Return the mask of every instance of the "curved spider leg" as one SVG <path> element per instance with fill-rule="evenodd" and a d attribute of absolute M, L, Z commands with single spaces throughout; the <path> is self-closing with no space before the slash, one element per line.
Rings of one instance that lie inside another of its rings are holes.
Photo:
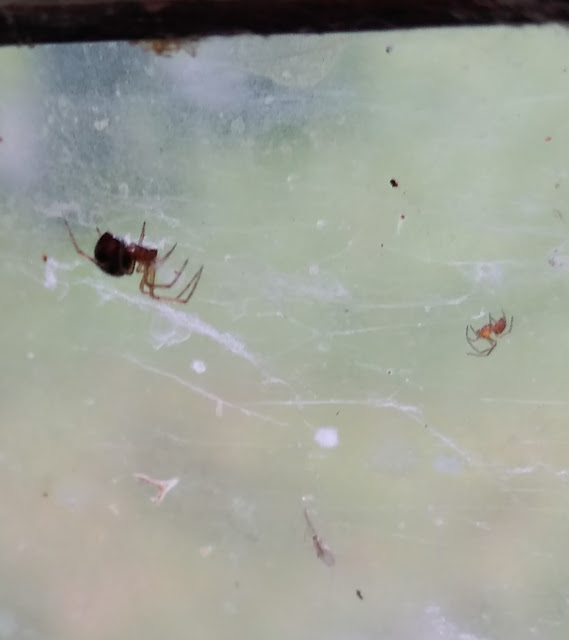
<path fill-rule="evenodd" d="M 476 346 L 474 344 L 474 340 L 470 339 L 472 338 L 467 337 L 467 341 L 469 345 L 472 349 L 477 351 L 478 350 Z"/>
<path fill-rule="evenodd" d="M 471 345 L 474 351 L 475 352 L 467 352 L 467 355 L 477 356 L 478 357 L 489 356 L 497 345 L 497 341 L 491 338 L 484 338 L 492 345 L 488 348 L 483 350 L 479 350 Z"/>
<path fill-rule="evenodd" d="M 143 277 L 143 281 L 141 284 L 141 291 L 156 300 L 172 302 L 182 304 L 186 304 L 192 296 L 197 286 L 203 270 L 203 264 L 183 290 L 176 296 L 163 296 L 157 295 L 153 292 L 157 285 L 148 282 L 148 278 Z M 143 283 L 149 288 L 148 292 L 143 290 Z M 188 290 L 191 289 L 184 299 L 181 296 L 185 294 Z"/>
<path fill-rule="evenodd" d="M 481 339 L 478 331 L 474 329 L 472 325 L 467 325 L 466 332 L 467 341 L 468 340 L 476 341 L 480 339 Z M 469 328 L 471 332 L 474 337 L 473 338 L 469 338 L 468 331 Z"/>
<path fill-rule="evenodd" d="M 154 297 L 153 294 L 155 274 L 155 270 L 153 266 L 147 264 L 145 265 L 139 265 L 139 267 L 142 266 L 142 276 L 139 287 L 140 291 L 145 295 L 149 295 L 150 297 Z M 147 286 L 148 291 L 144 290 Z"/>
<path fill-rule="evenodd" d="M 481 338 L 472 339 L 468 338 L 467 337 L 467 341 L 472 350 L 476 352 L 477 353 L 481 353 L 481 350 L 473 343 L 477 340 Z"/>
<path fill-rule="evenodd" d="M 175 275 L 172 281 L 168 283 L 153 283 L 153 288 L 170 288 L 175 285 L 181 275 L 185 269 L 188 263 L 188 259 L 186 259 L 182 266 L 179 270 L 175 272 Z"/>
<path fill-rule="evenodd" d="M 163 256 L 155 261 L 155 266 L 159 266 L 163 264 L 170 256 L 173 252 L 177 246 L 176 242 L 169 251 Z"/>
<path fill-rule="evenodd" d="M 147 266 L 144 271 L 139 288 L 142 293 L 149 296 L 155 300 L 173 302 L 183 304 L 187 303 L 195 291 L 203 270 L 203 264 L 190 281 L 177 296 L 164 296 L 156 295 L 155 290 L 157 288 L 171 287 L 173 283 L 162 285 L 155 283 L 155 270 L 153 266 Z M 181 296 L 189 290 L 187 289 L 191 289 L 184 299 Z M 176 275 L 175 280 L 177 280 L 182 270 Z M 184 263 L 184 269 L 186 263 Z"/>
<path fill-rule="evenodd" d="M 66 219 L 64 217 L 63 220 L 67 228 L 70 238 L 75 249 L 78 254 L 92 262 L 95 265 L 99 266 L 96 260 L 90 255 L 85 252 L 80 248 Z"/>
<path fill-rule="evenodd" d="M 497 346 L 497 343 L 494 343 L 491 347 L 481 352 L 480 353 L 481 356 L 489 356 Z"/>
<path fill-rule="evenodd" d="M 509 327 L 506 331 L 502 332 L 502 336 L 509 334 L 511 332 L 513 324 L 513 315 L 510 320 Z"/>
<path fill-rule="evenodd" d="M 145 229 L 146 221 L 144 221 L 142 226 L 141 233 L 139 239 L 138 244 L 141 245 L 144 239 L 145 235 Z"/>
<path fill-rule="evenodd" d="M 180 292 L 176 298 L 180 303 L 184 304 L 188 302 L 192 296 L 198 284 L 201 277 L 203 271 L 204 265 L 203 264 L 198 270 L 194 275 L 186 287 Z M 182 296 L 189 290 L 189 292 L 184 299 Z"/>

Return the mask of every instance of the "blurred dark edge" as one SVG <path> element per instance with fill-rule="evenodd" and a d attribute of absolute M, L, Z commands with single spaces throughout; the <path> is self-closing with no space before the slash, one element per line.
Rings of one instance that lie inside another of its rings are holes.
<path fill-rule="evenodd" d="M 569 19 L 569 0 L 143 0 L 26 0 L 14 1 L 0 0 L 0 44 L 31 44 L 62 42 L 179 38 L 250 33 L 269 35 L 279 33 L 313 33 L 403 29 L 413 28 L 507 24 L 512 25 L 553 22 L 566 23 Z"/>

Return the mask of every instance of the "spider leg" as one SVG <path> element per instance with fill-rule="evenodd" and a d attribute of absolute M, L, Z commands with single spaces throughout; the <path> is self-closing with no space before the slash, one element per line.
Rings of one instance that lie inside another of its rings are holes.
<path fill-rule="evenodd" d="M 163 256 L 155 261 L 155 266 L 158 266 L 162 264 L 168 259 L 175 249 L 177 245 L 177 243 L 175 243 L 169 251 Z"/>
<path fill-rule="evenodd" d="M 473 344 L 475 341 L 467 336 L 467 341 L 470 346 L 472 349 L 477 351 L 478 350 L 476 346 Z"/>
<path fill-rule="evenodd" d="M 181 275 L 185 269 L 188 263 L 188 260 L 186 260 L 178 271 L 175 272 L 175 275 L 172 281 L 168 283 L 160 283 L 160 284 L 153 282 L 153 288 L 170 288 L 175 285 Z"/>
<path fill-rule="evenodd" d="M 476 333 L 472 326 L 473 325 L 468 325 L 467 324 L 465 333 L 466 335 L 466 339 L 469 340 L 469 335 L 468 330 L 470 329 L 472 333 L 476 335 Z"/>
<path fill-rule="evenodd" d="M 138 243 L 140 245 L 141 245 L 144 239 L 145 235 L 145 227 L 146 223 L 144 220 L 142 227 L 140 237 Z"/>
<path fill-rule="evenodd" d="M 481 339 L 481 338 L 471 325 L 467 325 L 465 333 L 466 337 L 466 340 L 470 346 L 474 351 L 479 352 L 478 348 L 473 344 L 475 342 Z M 469 334 L 469 328 L 472 333 L 473 337 L 472 338 Z"/>
<path fill-rule="evenodd" d="M 198 271 L 194 275 L 190 281 L 177 296 L 160 296 L 155 294 L 154 290 L 158 285 L 154 284 L 155 271 L 152 267 L 152 274 L 150 277 L 149 275 L 151 268 L 149 267 L 147 271 L 144 272 L 140 287 L 141 292 L 156 300 L 172 302 L 182 304 L 186 304 L 192 296 L 200 280 L 203 269 L 203 264 Z M 145 285 L 148 289 L 148 291 L 143 290 Z M 182 296 L 187 293 L 187 294 L 183 299 Z"/>
<path fill-rule="evenodd" d="M 491 346 L 483 350 L 478 350 L 475 346 L 471 344 L 472 349 L 473 347 L 473 352 L 467 352 L 467 355 L 478 356 L 476 357 L 486 356 L 490 355 L 497 345 L 497 341 L 491 338 L 483 338 L 491 344 Z"/>
<path fill-rule="evenodd" d="M 69 233 L 70 238 L 77 253 L 90 261 L 95 265 L 99 266 L 95 259 L 80 248 L 73 234 L 69 224 L 65 218 L 62 218 L 65 224 Z"/>
<path fill-rule="evenodd" d="M 468 355 L 479 357 L 486 357 L 490 355 L 494 349 L 495 345 L 483 351 L 467 352 L 467 356 Z"/>
<path fill-rule="evenodd" d="M 193 294 L 198 284 L 202 274 L 203 270 L 203 264 L 199 269 L 194 275 L 188 284 L 176 297 L 180 303 L 185 304 L 189 301 Z M 181 297 L 189 290 L 185 298 Z"/>
<path fill-rule="evenodd" d="M 152 292 L 154 288 L 155 270 L 153 266 L 146 264 L 143 265 L 139 264 L 136 271 L 142 270 L 142 276 L 139 287 L 142 294 L 148 295 L 152 297 Z M 148 291 L 144 290 L 147 286 Z"/>
<path fill-rule="evenodd" d="M 480 349 L 475 345 L 473 344 L 474 340 L 468 340 L 469 345 L 471 348 L 475 353 L 470 353 L 470 355 L 486 355 L 486 353 L 485 353 L 488 349 L 489 348 L 484 349 Z M 494 347 L 490 347 L 491 350 Z"/>
<path fill-rule="evenodd" d="M 513 315 L 510 320 L 509 327 L 506 331 L 502 332 L 502 336 L 509 334 L 511 332 L 513 324 Z"/>

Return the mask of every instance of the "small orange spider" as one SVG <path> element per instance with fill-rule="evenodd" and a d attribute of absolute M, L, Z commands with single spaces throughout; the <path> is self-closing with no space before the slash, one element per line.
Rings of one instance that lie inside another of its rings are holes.
<path fill-rule="evenodd" d="M 109 232 L 101 233 L 97 227 L 99 238 L 95 246 L 93 257 L 82 250 L 77 243 L 68 222 L 64 220 L 74 247 L 78 254 L 92 262 L 107 274 L 118 277 L 125 275 L 132 275 L 136 266 L 136 273 L 143 273 L 139 287 L 141 292 L 157 300 L 186 304 L 192 296 L 200 279 L 203 269 L 203 264 L 177 296 L 164 296 L 156 295 L 155 289 L 169 289 L 175 285 L 188 263 L 187 258 L 181 268 L 176 272 L 172 282 L 159 284 L 155 282 L 156 269 L 165 262 L 176 248 L 176 244 L 159 260 L 158 255 L 158 250 L 142 246 L 145 235 L 145 221 L 143 225 L 138 243 L 127 243 L 123 240 L 114 236 Z"/>
<path fill-rule="evenodd" d="M 489 356 L 497 345 L 497 339 L 506 335 L 511 331 L 513 324 L 513 315 L 508 326 L 507 320 L 504 311 L 501 317 L 496 321 L 489 313 L 489 323 L 483 325 L 480 329 L 476 330 L 471 325 L 467 325 L 466 330 L 466 339 L 473 351 L 467 353 L 468 355 L 479 356 Z M 486 340 L 490 345 L 488 348 L 480 350 L 473 343 L 481 339 Z M 474 337 L 470 337 L 469 332 L 469 328 L 472 333 Z"/>

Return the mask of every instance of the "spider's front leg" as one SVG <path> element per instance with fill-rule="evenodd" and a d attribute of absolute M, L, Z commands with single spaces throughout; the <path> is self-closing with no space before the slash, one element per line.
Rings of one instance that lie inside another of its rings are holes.
<path fill-rule="evenodd" d="M 477 356 L 478 357 L 489 356 L 497 345 L 497 341 L 495 339 L 487 337 L 489 338 L 482 338 L 489 342 L 491 346 L 483 350 L 479 350 L 473 345 L 469 341 L 469 343 L 473 350 L 473 352 L 467 352 L 467 355 Z"/>
<path fill-rule="evenodd" d="M 148 296 L 153 297 L 154 284 L 155 276 L 155 269 L 152 265 L 144 264 L 145 265 L 139 264 L 136 271 L 142 271 L 142 275 L 139 287 L 140 291 L 145 295 L 150 295 Z"/>
<path fill-rule="evenodd" d="M 508 334 L 511 332 L 513 324 L 513 315 L 510 320 L 509 326 L 508 329 L 500 334 L 503 336 Z M 504 317 L 505 319 L 505 314 Z"/>

